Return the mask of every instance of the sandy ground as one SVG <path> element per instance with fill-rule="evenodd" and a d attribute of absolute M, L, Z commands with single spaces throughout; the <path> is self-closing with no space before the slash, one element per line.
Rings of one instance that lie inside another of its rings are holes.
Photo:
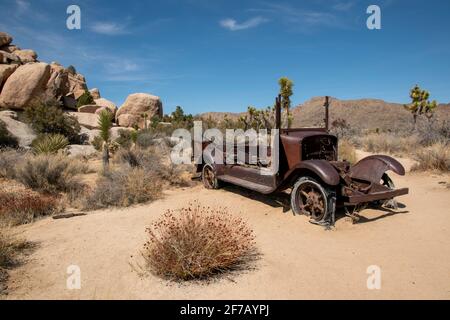
<path fill-rule="evenodd" d="M 50 218 L 17 229 L 18 233 L 37 244 L 37 248 L 25 264 L 11 272 L 8 299 L 328 299 L 332 298 L 343 299 L 450 299 L 450 190 L 442 182 L 450 183 L 449 176 L 430 174 L 409 174 L 405 177 L 392 176 L 398 187 L 410 187 L 410 194 L 397 199 L 406 207 L 394 212 L 366 209 L 361 213 L 365 218 L 353 225 L 348 218 L 341 215 L 334 230 L 328 231 L 309 223 L 307 217 L 291 215 L 286 197 L 279 195 L 267 198 L 254 193 L 231 187 L 219 190 L 206 190 L 200 185 L 188 189 L 167 191 L 164 198 L 153 203 L 124 210 L 107 210 L 69 219 L 54 220 Z M 262 257 L 255 265 L 255 269 L 214 280 L 210 283 L 198 283 L 178 284 L 165 281 L 151 275 L 142 276 L 136 266 L 143 262 L 139 252 L 146 240 L 145 227 L 169 208 L 178 208 L 193 199 L 198 199 L 204 204 L 226 206 L 232 212 L 245 218 L 255 232 L 257 244 Z M 367 267 L 375 264 L 381 268 L 381 290 L 367 290 Z M 71 265 L 78 265 L 81 271 L 81 290 L 67 290 L 67 267 Z M 404 160 L 407 167 L 412 163 Z"/>

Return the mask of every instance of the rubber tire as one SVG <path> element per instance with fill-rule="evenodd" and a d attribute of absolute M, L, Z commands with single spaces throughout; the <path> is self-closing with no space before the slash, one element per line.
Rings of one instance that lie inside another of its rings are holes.
<path fill-rule="evenodd" d="M 205 188 L 208 189 L 219 189 L 221 185 L 219 180 L 217 179 L 214 168 L 211 165 L 207 164 L 203 166 L 202 171 L 202 182 Z M 207 167 L 211 169 L 214 174 L 214 182 L 212 187 L 210 187 L 205 183 L 204 176 L 205 176 L 204 174 L 205 170 Z"/>
<path fill-rule="evenodd" d="M 331 218 L 334 213 L 335 209 L 336 197 L 336 193 L 332 189 L 325 187 L 314 179 L 309 177 L 300 177 L 294 185 L 291 194 L 291 208 L 295 215 L 300 215 L 304 215 L 303 214 L 299 206 L 298 195 L 298 190 L 300 186 L 307 182 L 315 185 L 320 191 L 327 201 L 325 202 L 326 207 L 324 216 L 319 220 L 314 220 L 317 222 L 325 221 Z"/>

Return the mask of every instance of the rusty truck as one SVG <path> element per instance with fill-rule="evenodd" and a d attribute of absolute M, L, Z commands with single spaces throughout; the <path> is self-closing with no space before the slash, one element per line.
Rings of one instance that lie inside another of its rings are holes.
<path fill-rule="evenodd" d="M 203 154 L 203 162 L 195 166 L 205 187 L 209 189 L 217 189 L 226 183 L 235 185 L 267 195 L 282 191 L 290 191 L 290 206 L 294 214 L 310 216 L 310 221 L 317 224 L 328 226 L 334 225 L 336 208 L 343 207 L 348 215 L 355 217 L 361 208 L 369 204 L 379 205 L 388 204 L 392 206 L 396 205 L 394 198 L 408 193 L 408 188 L 395 189 L 394 184 L 387 172 L 392 171 L 399 175 L 405 175 L 405 168 L 395 159 L 385 155 L 375 155 L 369 156 L 352 165 L 348 161 L 338 159 L 338 137 L 330 133 L 329 124 L 329 111 L 330 99 L 326 96 L 324 105 L 325 109 L 324 127 L 312 128 L 281 128 L 281 97 L 277 96 L 275 104 L 275 129 L 278 129 L 278 152 L 272 152 L 269 145 L 267 153 L 272 156 L 278 156 L 278 170 L 270 175 L 261 175 L 261 164 L 235 163 L 227 164 L 226 160 L 220 163 L 216 160 L 218 155 L 214 148 Z M 214 141 L 207 141 L 202 144 L 204 149 Z M 227 159 L 227 155 L 223 154 L 220 159 Z M 245 153 L 249 150 L 246 144 Z"/>

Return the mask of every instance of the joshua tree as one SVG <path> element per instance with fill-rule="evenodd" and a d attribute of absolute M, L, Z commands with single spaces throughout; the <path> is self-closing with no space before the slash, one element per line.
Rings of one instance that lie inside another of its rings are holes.
<path fill-rule="evenodd" d="M 436 108 L 438 104 L 435 99 L 431 102 L 428 100 L 430 96 L 429 92 L 425 90 L 421 90 L 421 88 L 417 85 L 411 89 L 410 94 L 412 101 L 409 105 L 404 105 L 405 109 L 411 112 L 413 116 L 414 124 L 414 130 L 416 129 L 417 123 L 417 118 L 422 115 L 425 115 L 430 121 L 433 116 Z"/>
<path fill-rule="evenodd" d="M 286 77 L 281 77 L 278 82 L 280 86 L 280 92 L 279 92 L 282 97 L 282 102 L 281 100 L 282 107 L 285 111 L 286 113 L 286 117 L 287 127 L 289 128 L 291 124 L 292 121 L 289 110 L 291 105 L 291 101 L 290 98 L 293 94 L 293 90 L 292 89 L 294 85 L 293 81 Z"/>
<path fill-rule="evenodd" d="M 109 168 L 109 162 L 110 156 L 109 152 L 110 136 L 110 130 L 112 126 L 112 115 L 108 110 L 104 110 L 99 114 L 99 118 L 98 122 L 100 129 L 100 136 L 103 141 L 103 154 L 102 158 L 103 162 L 103 170 L 104 172 L 108 172 Z"/>
<path fill-rule="evenodd" d="M 147 130 L 148 128 L 147 120 L 148 116 L 148 114 L 146 113 L 142 113 L 141 116 L 142 119 L 143 117 L 144 121 L 144 129 Z"/>

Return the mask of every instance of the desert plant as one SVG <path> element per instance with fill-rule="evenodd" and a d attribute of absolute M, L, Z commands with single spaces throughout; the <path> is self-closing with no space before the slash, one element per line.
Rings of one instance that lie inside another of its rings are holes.
<path fill-rule="evenodd" d="M 14 149 L 0 149 L 0 178 L 14 179 L 15 175 L 15 169 L 20 163 L 23 159 L 25 154 L 23 151 L 19 151 Z"/>
<path fill-rule="evenodd" d="M 141 168 L 148 172 L 154 174 L 156 178 L 167 184 L 174 186 L 188 186 L 191 181 L 187 172 L 192 171 L 189 165 L 174 165 L 166 156 L 161 148 L 150 148 L 145 150 L 139 149 L 122 149 L 118 151 L 115 158 L 118 163 L 126 165 L 133 168 Z"/>
<path fill-rule="evenodd" d="M 426 148 L 421 149 L 415 153 L 415 158 L 418 162 L 412 168 L 413 171 L 426 171 L 428 170 L 433 171 L 437 171 L 446 172 L 450 171 L 450 151 L 448 143 L 438 143 L 434 145 Z"/>
<path fill-rule="evenodd" d="M 12 225 L 17 225 L 30 223 L 40 217 L 55 214 L 59 209 L 59 204 L 56 198 L 50 196 L 32 192 L 28 190 L 15 190 L 14 192 L 10 191 L 0 191 L 0 201 L 2 205 L 0 208 L 0 221 L 5 224 Z"/>
<path fill-rule="evenodd" d="M 404 105 L 405 109 L 412 113 L 414 122 L 414 129 L 416 129 L 417 122 L 417 118 L 422 115 L 425 115 L 430 120 L 433 116 L 434 112 L 438 105 L 436 101 L 434 100 L 430 102 L 429 100 L 430 94 L 427 90 L 422 90 L 417 84 L 415 87 L 410 90 L 410 97 L 412 101 L 409 105 Z"/>
<path fill-rule="evenodd" d="M 83 164 L 76 160 L 58 155 L 40 155 L 35 157 L 27 157 L 17 169 L 15 174 L 17 180 L 33 190 L 46 193 L 70 192 L 75 189 L 79 189 L 84 186 L 78 181 L 78 175 L 89 170 L 87 165 Z"/>
<path fill-rule="evenodd" d="M 139 130 L 137 134 L 136 143 L 136 145 L 142 148 L 147 148 L 154 145 L 155 143 L 155 139 L 156 139 L 161 136 L 156 133 L 149 130 Z"/>
<path fill-rule="evenodd" d="M 95 136 L 92 141 L 91 144 L 97 151 L 102 151 L 103 143 L 103 139 L 99 136 Z"/>
<path fill-rule="evenodd" d="M 293 90 L 292 89 L 294 85 L 293 81 L 286 77 L 281 77 L 278 82 L 280 86 L 280 88 L 279 95 L 280 93 L 282 99 L 281 101 L 281 105 L 283 109 L 284 109 L 286 114 L 285 119 L 287 127 L 290 128 L 292 122 L 292 118 L 289 110 L 291 106 L 291 102 L 290 98 L 293 94 Z"/>
<path fill-rule="evenodd" d="M 119 136 L 115 139 L 115 142 L 119 144 L 122 148 L 131 148 L 136 141 L 137 137 L 137 131 L 135 130 L 130 130 L 120 129 L 118 132 Z"/>
<path fill-rule="evenodd" d="M 38 134 L 60 134 L 66 137 L 70 143 L 79 143 L 80 139 L 79 132 L 80 134 L 81 127 L 77 119 L 64 113 L 60 107 L 50 102 L 46 103 L 40 102 L 36 102 L 25 109 L 25 119 Z"/>
<path fill-rule="evenodd" d="M 103 171 L 106 172 L 109 170 L 110 150 L 110 130 L 112 126 L 112 114 L 108 110 L 104 110 L 99 114 L 98 123 L 100 131 L 99 137 L 101 138 L 103 142 L 102 149 L 103 153 L 102 157 L 103 165 Z"/>
<path fill-rule="evenodd" d="M 1 295 L 5 293 L 7 288 L 6 283 L 8 279 L 8 275 L 7 270 L 18 265 L 20 262 L 20 257 L 23 251 L 31 249 L 32 247 L 31 243 L 28 242 L 13 235 L 10 228 L 5 226 L 0 225 L 0 301 L 1 299 Z"/>
<path fill-rule="evenodd" d="M 9 147 L 10 148 L 17 148 L 18 146 L 18 142 L 17 138 L 12 135 L 8 130 L 6 124 L 1 119 L 0 122 L 0 148 L 5 148 Z"/>
<path fill-rule="evenodd" d="M 338 150 L 339 152 L 339 160 L 345 160 L 351 163 L 352 164 L 356 163 L 357 160 L 356 151 L 354 147 L 349 141 L 342 139 L 339 142 Z"/>
<path fill-rule="evenodd" d="M 90 105 L 95 104 L 94 99 L 91 94 L 87 89 L 78 99 L 77 102 L 77 109 L 81 107 L 86 105 Z"/>
<path fill-rule="evenodd" d="M 402 155 L 407 154 L 411 154 L 416 149 L 419 144 L 417 137 L 412 135 L 403 137 L 392 134 L 386 133 L 382 133 L 378 134 L 369 134 L 365 136 L 360 139 L 361 146 L 367 151 L 372 152 L 383 152 L 391 154 L 398 154 Z"/>
<path fill-rule="evenodd" d="M 140 168 L 128 168 L 124 167 L 119 170 L 110 172 L 104 175 L 99 176 L 95 188 L 92 193 L 87 196 L 84 200 L 83 207 L 86 210 L 92 210 L 110 207 L 126 207 L 132 205 L 151 201 L 160 197 L 161 193 L 161 181 L 155 175 Z"/>
<path fill-rule="evenodd" d="M 150 240 L 145 244 L 143 254 L 151 271 L 157 275 L 170 279 L 179 280 L 202 279 L 220 273 L 245 267 L 256 257 L 256 250 L 253 233 L 242 219 L 231 215 L 226 208 L 213 208 L 201 205 L 199 202 L 195 201 L 177 211 L 168 211 L 159 219 L 146 229 Z"/>
<path fill-rule="evenodd" d="M 64 136 L 60 134 L 42 134 L 32 141 L 32 147 L 34 154 L 54 154 L 63 149 L 66 148 L 69 143 L 68 139 Z"/>

